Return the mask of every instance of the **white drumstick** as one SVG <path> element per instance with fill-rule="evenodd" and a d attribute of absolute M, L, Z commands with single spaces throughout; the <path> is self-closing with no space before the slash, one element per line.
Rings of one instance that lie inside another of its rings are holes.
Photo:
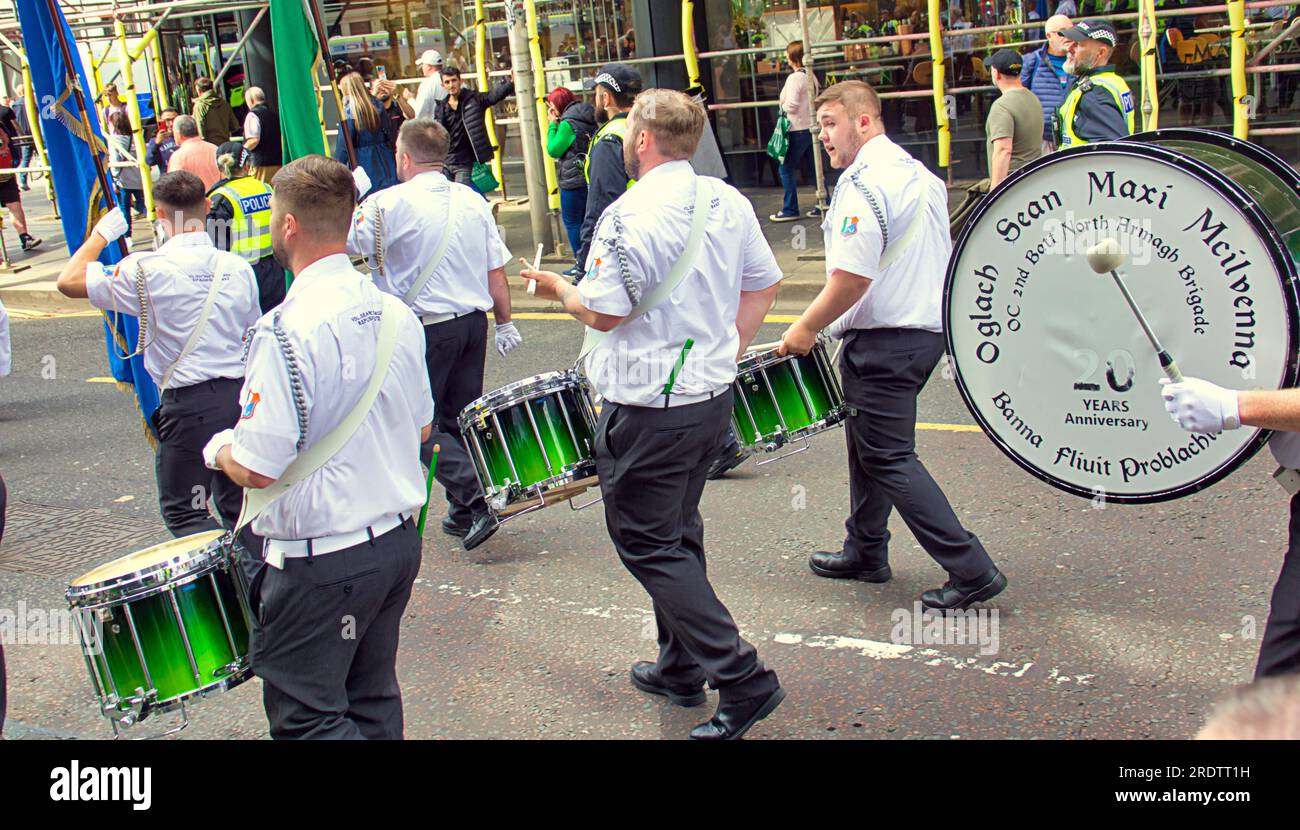
<path fill-rule="evenodd" d="M 544 244 L 538 244 L 536 255 L 533 263 L 532 270 L 537 271 L 539 267 L 544 248 Z M 530 296 L 535 295 L 537 284 L 536 280 L 530 280 L 527 287 L 527 292 Z"/>

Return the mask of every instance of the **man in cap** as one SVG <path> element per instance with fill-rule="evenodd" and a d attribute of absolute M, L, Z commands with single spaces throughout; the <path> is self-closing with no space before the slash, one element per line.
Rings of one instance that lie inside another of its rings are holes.
<path fill-rule="evenodd" d="M 1127 84 L 1110 62 L 1117 43 L 1116 31 L 1109 22 L 1090 19 L 1060 33 L 1070 41 L 1064 70 L 1076 78 L 1056 115 L 1056 130 L 1061 148 L 1103 140 L 1115 140 L 1134 133 L 1134 98 Z"/>
<path fill-rule="evenodd" d="M 994 54 L 988 63 L 992 80 L 1002 94 L 991 106 L 986 122 L 986 132 L 990 170 L 990 187 L 996 187 L 1013 171 L 1042 155 L 1043 113 L 1037 97 L 1021 83 L 1022 57 L 1012 49 L 1003 49 Z"/>
<path fill-rule="evenodd" d="M 1057 150 L 1053 129 L 1053 116 L 1064 99 L 1071 81 L 1064 67 L 1070 42 L 1061 33 L 1074 26 L 1070 18 L 1059 12 L 1046 20 L 1044 30 L 1046 41 L 1043 46 L 1025 56 L 1021 72 L 1021 81 L 1039 100 L 1043 114 L 1044 128 L 1042 138 L 1044 154 Z M 1075 0 L 1067 0 L 1072 7 Z"/>
<path fill-rule="evenodd" d="M 441 74 L 444 58 L 435 50 L 427 50 L 416 61 L 417 68 L 423 73 L 424 78 L 417 91 L 414 109 L 416 118 L 433 118 L 436 102 L 447 97 L 447 92 L 442 85 Z"/>
<path fill-rule="evenodd" d="M 625 64 L 612 63 L 602 66 L 595 79 L 595 108 L 599 127 L 592 139 L 584 171 L 588 186 L 588 200 L 580 236 L 581 247 L 577 254 L 577 263 L 570 273 L 576 285 L 590 267 L 586 262 L 597 223 L 605 209 L 625 192 L 632 182 L 625 166 L 623 146 L 627 128 L 627 115 L 642 87 L 642 80 L 636 70 Z"/>

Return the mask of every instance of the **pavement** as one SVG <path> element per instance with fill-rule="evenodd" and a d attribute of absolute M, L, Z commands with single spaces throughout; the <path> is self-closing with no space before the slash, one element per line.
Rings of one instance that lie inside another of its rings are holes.
<path fill-rule="evenodd" d="M 820 579 L 807 570 L 808 553 L 840 545 L 847 506 L 847 471 L 842 431 L 812 438 L 808 451 L 762 466 L 752 460 L 706 488 L 702 505 L 711 580 L 743 631 L 790 693 L 784 704 L 750 733 L 752 739 L 1186 738 L 1195 733 L 1216 697 L 1250 678 L 1272 586 L 1286 543 L 1287 501 L 1270 480 L 1271 465 L 1261 457 L 1201 494 L 1147 506 L 1098 505 L 1055 491 L 1011 463 L 974 425 L 951 380 L 937 372 L 919 400 L 918 450 L 965 524 L 978 535 L 1011 580 L 1008 590 L 988 605 L 964 639 L 913 624 L 916 597 L 945 578 L 896 516 L 891 520 L 893 580 L 883 586 Z M 409 738 L 602 738 L 681 739 L 717 702 L 686 710 L 632 689 L 626 674 L 632 661 L 655 657 L 654 624 L 646 594 L 622 567 L 607 538 L 600 506 L 578 511 L 559 505 L 511 520 L 483 547 L 467 553 L 429 522 L 420 576 L 404 618 L 398 664 Z M 98 564 L 167 538 L 158 516 L 151 453 L 143 440 L 133 398 L 101 380 L 107 373 L 100 321 L 77 314 L 14 316 L 14 375 L 0 380 L 0 465 L 10 489 L 10 517 L 0 557 L 0 629 L 9 666 L 9 716 L 5 738 L 108 738 L 77 646 L 56 623 L 66 618 L 65 589 L 70 579 Z M 520 314 L 524 345 L 506 359 L 488 351 L 486 388 L 571 364 L 581 339 L 578 324 L 542 312 Z M 256 739 L 268 737 L 258 679 L 193 705 L 182 739 Z M 775 314 L 757 337 L 775 340 L 787 319 Z"/>

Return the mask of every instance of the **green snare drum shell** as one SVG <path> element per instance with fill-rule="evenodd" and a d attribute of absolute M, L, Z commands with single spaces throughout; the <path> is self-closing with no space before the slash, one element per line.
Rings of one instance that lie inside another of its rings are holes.
<path fill-rule="evenodd" d="M 734 421 L 739 442 L 748 445 L 773 442 L 783 434 L 787 437 L 833 416 L 842 404 L 837 391 L 828 387 L 814 353 L 762 367 L 740 372 L 735 382 Z"/>
<path fill-rule="evenodd" d="M 564 473 L 565 468 L 592 458 L 592 435 L 581 413 L 574 389 L 564 389 L 496 411 L 496 422 L 489 416 L 483 429 L 475 427 L 487 467 L 486 474 L 491 489 L 501 489 L 513 481 L 525 489 Z M 566 407 L 569 415 L 567 422 L 561 406 Z M 533 419 L 537 427 L 536 434 L 533 429 Z M 498 435 L 497 422 L 503 434 Z M 538 434 L 543 442 L 539 445 L 537 439 Z"/>

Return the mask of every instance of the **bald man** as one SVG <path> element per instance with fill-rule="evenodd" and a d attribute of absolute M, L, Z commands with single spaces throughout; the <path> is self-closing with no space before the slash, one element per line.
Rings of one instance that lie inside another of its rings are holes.
<path fill-rule="evenodd" d="M 1026 56 L 1020 75 L 1020 82 L 1036 95 L 1042 107 L 1044 116 L 1043 146 L 1042 151 L 1045 155 L 1057 150 L 1052 131 L 1053 115 L 1064 99 L 1072 77 L 1064 69 L 1069 42 L 1061 33 L 1073 27 L 1071 19 L 1063 14 L 1056 14 L 1049 18 L 1044 25 L 1047 41 L 1044 46 Z"/>

